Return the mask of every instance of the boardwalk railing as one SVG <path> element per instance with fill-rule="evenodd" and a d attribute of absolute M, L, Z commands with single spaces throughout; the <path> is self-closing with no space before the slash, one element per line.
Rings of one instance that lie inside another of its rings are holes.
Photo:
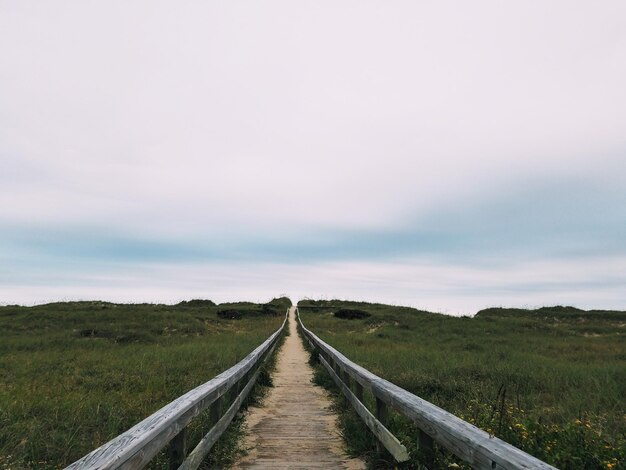
<path fill-rule="evenodd" d="M 136 469 L 144 467 L 156 455 L 169 444 L 170 469 L 190 470 L 198 467 L 213 445 L 226 429 L 255 383 L 261 371 L 260 367 L 273 351 L 285 327 L 287 320 L 287 314 L 281 327 L 251 353 L 236 365 L 170 403 L 125 432 L 72 464 L 65 469 Z M 186 427 L 195 416 L 210 407 L 212 427 L 191 452 L 187 456 L 186 447 Z M 222 414 L 222 403 L 229 393 L 229 408 Z"/>
<path fill-rule="evenodd" d="M 555 469 L 546 463 L 468 423 L 423 399 L 375 375 L 347 358 L 338 351 L 323 341 L 303 325 L 298 310 L 298 322 L 304 336 L 310 345 L 318 354 L 320 361 L 356 411 L 379 441 L 399 463 L 409 459 L 407 450 L 387 428 L 389 407 L 413 421 L 418 429 L 417 444 L 426 459 L 425 465 L 431 463 L 434 442 L 442 446 L 474 468 L 483 469 Z M 364 389 L 369 390 L 375 398 L 376 406 L 375 416 L 365 405 L 363 397 Z"/>

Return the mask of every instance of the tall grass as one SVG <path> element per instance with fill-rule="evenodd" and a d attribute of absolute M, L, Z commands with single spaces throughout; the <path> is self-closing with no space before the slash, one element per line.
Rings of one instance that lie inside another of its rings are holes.
<path fill-rule="evenodd" d="M 569 308 L 546 308 L 533 311 L 496 309 L 481 312 L 474 318 L 448 316 L 399 307 L 335 301 L 319 302 L 308 301 L 299 303 L 301 316 L 306 326 L 351 359 L 380 376 L 550 463 L 563 468 L 623 468 L 626 442 L 626 362 L 626 312 L 585 312 Z M 362 426 L 346 411 L 342 419 L 346 436 L 358 452 L 366 452 L 383 466 L 389 464 L 388 456 L 375 455 L 371 441 L 364 442 Z M 396 433 L 404 437 L 408 448 L 415 449 L 415 434 L 410 425 L 397 416 L 391 421 Z M 370 315 L 360 319 L 346 319 L 333 313 L 346 308 L 360 310 Z M 444 454 L 439 454 L 439 465 L 460 464 Z M 405 467 L 418 467 L 417 458 Z"/>
<path fill-rule="evenodd" d="M 129 428 L 167 403 L 237 363 L 276 330 L 290 301 L 281 298 L 265 308 L 251 303 L 229 304 L 227 309 L 241 311 L 240 319 L 220 318 L 219 312 L 225 308 L 206 301 L 183 303 L 176 306 L 156 305 L 121 305 L 99 302 L 60 303 L 33 307 L 0 307 L 0 468 L 59 468 L 65 466 Z M 211 461 L 221 464 L 228 461 L 236 446 L 226 438 L 216 445 Z M 200 437 L 203 430 L 197 425 L 207 421 L 201 419 L 191 427 L 190 442 Z M 159 468 L 165 465 L 162 455 L 153 466 Z"/>

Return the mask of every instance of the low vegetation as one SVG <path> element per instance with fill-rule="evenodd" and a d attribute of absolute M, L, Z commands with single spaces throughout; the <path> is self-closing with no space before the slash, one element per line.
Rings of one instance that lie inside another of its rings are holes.
<path fill-rule="evenodd" d="M 240 361 L 279 327 L 285 312 L 292 302 L 282 297 L 264 305 L 248 303 L 215 304 L 205 300 L 194 300 L 174 305 L 122 305 L 103 302 L 56 303 L 32 307 L 0 306 L 0 469 L 41 468 L 62 468 L 121 433 L 169 402 Z M 242 419 L 236 418 L 233 426 L 214 448 L 205 466 L 211 468 L 224 466 L 240 451 L 236 445 Z M 208 414 L 191 422 L 189 441 L 196 442 L 207 429 Z M 166 455 L 157 456 L 152 468 L 166 468 Z M 269 375 L 264 371 L 261 382 L 269 384 Z M 230 311 L 232 316 L 219 315 L 224 310 Z M 259 396 L 258 389 L 251 399 Z"/>
<path fill-rule="evenodd" d="M 308 328 L 352 360 L 376 374 L 441 407 L 547 462 L 564 469 L 626 468 L 626 366 L 626 312 L 584 311 L 569 307 L 553 307 L 534 310 L 490 309 L 479 312 L 474 318 L 449 316 L 400 307 L 341 301 L 300 301 L 299 308 L 302 320 Z M 366 455 L 374 467 L 393 467 L 391 457 L 377 452 L 374 440 L 339 394 L 335 393 L 341 423 L 349 448 L 355 454 Z M 415 426 L 392 412 L 390 429 L 406 446 L 413 458 L 401 468 L 419 468 Z M 463 462 L 438 449 L 435 464 L 440 468 L 464 468 Z M 334 390 L 334 385 L 323 369 L 318 366 L 316 377 L 319 382 Z M 335 314 L 347 309 L 367 312 L 369 316 L 354 318 Z"/>

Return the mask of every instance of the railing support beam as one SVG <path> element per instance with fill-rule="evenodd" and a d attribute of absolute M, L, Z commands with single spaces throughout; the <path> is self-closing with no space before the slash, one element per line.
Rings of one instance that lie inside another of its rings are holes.
<path fill-rule="evenodd" d="M 420 429 L 418 432 L 418 448 L 422 462 L 427 468 L 434 468 L 434 441 L 431 436 L 430 436 Z"/>
<path fill-rule="evenodd" d="M 187 455 L 187 435 L 186 428 L 184 428 L 171 440 L 169 447 L 169 470 L 176 470 L 182 463 L 185 459 Z"/>
<path fill-rule="evenodd" d="M 218 422 L 222 415 L 221 412 L 223 397 L 221 396 L 211 404 L 209 414 L 210 412 L 210 421 L 211 425 L 213 425 Z"/>
<path fill-rule="evenodd" d="M 354 381 L 355 387 L 355 395 L 360 402 L 363 403 L 364 399 L 364 390 L 363 385 L 356 381 Z"/>
<path fill-rule="evenodd" d="M 380 398 L 376 397 L 376 411 L 375 415 L 377 419 L 383 426 L 388 427 L 389 415 L 388 407 Z M 380 442 L 381 441 L 377 441 L 376 444 L 378 453 L 382 452 L 384 448 Z"/>

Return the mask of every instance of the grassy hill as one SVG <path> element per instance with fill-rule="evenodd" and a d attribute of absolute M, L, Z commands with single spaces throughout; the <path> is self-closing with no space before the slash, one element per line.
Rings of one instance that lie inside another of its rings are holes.
<path fill-rule="evenodd" d="M 245 302 L 217 305 L 207 300 L 192 300 L 175 305 L 115 304 L 104 302 L 65 302 L 29 307 L 9 306 L 0 308 L 0 468 L 60 468 L 70 463 L 129 428 L 167 403 L 237 363 L 279 327 L 290 300 L 283 298 L 262 305 Z M 215 464 L 226 461 L 233 447 L 227 441 L 215 447 L 212 458 Z M 200 437 L 202 420 L 192 422 L 190 442 Z"/>
<path fill-rule="evenodd" d="M 534 310 L 508 309 L 489 309 L 479 312 L 474 318 L 449 316 L 402 307 L 332 300 L 328 301 L 303 301 L 298 304 L 302 319 L 306 326 L 349 358 L 390 381 L 560 468 L 614 468 L 625 465 L 626 430 L 626 312 L 584 311 L 569 307 L 551 307 Z M 379 459 L 357 419 L 347 410 L 343 415 L 344 430 L 354 451 L 371 455 L 373 460 Z M 415 430 L 397 415 L 392 422 L 393 429 L 409 449 L 415 451 Z M 444 454 L 439 454 L 439 464 L 444 468 L 455 461 Z M 415 460 L 406 467 L 417 466 Z M 384 466 L 385 458 L 377 461 Z"/>

